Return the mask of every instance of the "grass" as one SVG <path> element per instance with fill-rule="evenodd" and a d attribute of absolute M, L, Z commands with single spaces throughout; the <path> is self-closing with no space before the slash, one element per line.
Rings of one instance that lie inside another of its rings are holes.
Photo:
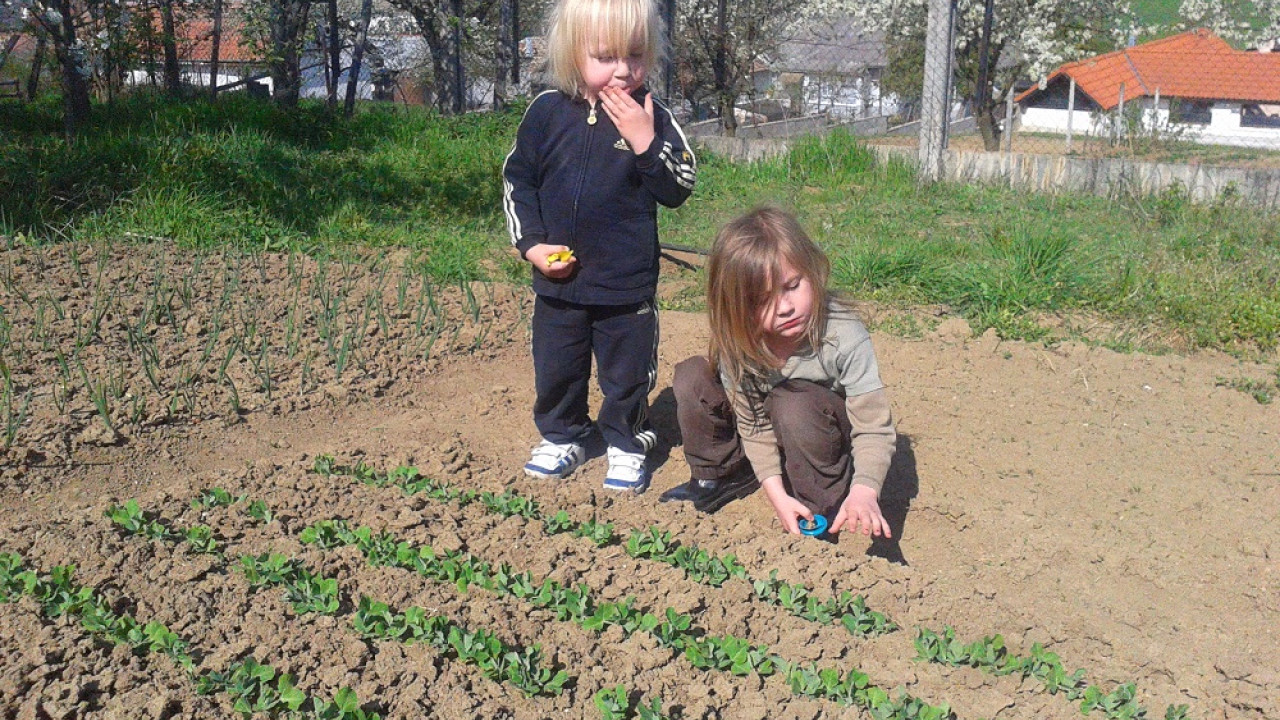
<path fill-rule="evenodd" d="M 905 310 L 921 304 L 942 305 L 966 317 L 976 332 L 995 327 L 1004 337 L 1047 340 L 1072 333 L 1080 318 L 1098 319 L 1112 331 L 1102 341 L 1119 348 L 1209 347 L 1245 352 L 1274 350 L 1280 337 L 1280 219 L 1227 198 L 1212 204 L 1193 204 L 1178 188 L 1144 199 L 1035 194 L 988 185 L 918 185 L 913 169 L 904 163 L 881 164 L 855 138 L 840 133 L 802 142 L 788 155 L 747 165 L 702 153 L 698 189 L 685 207 L 659 215 L 663 242 L 706 249 L 719 225 L 756 203 L 773 203 L 792 209 L 832 258 L 834 283 L 852 296 Z M 451 281 L 483 277 L 520 281 L 528 272 L 511 259 L 501 210 L 500 169 L 520 113 L 443 118 L 424 111 L 369 106 L 347 121 L 309 103 L 291 114 L 242 96 L 178 104 L 140 95 L 95 110 L 95 128 L 69 145 L 61 139 L 57 104 L 0 104 L 0 124 L 11 129 L 0 141 L 0 233 L 12 244 L 66 239 L 112 241 L 163 238 L 195 251 L 231 245 L 264 250 L 307 250 L 395 246 L 419 250 L 426 274 Z M 679 293 L 681 307 L 698 307 L 696 285 Z"/>

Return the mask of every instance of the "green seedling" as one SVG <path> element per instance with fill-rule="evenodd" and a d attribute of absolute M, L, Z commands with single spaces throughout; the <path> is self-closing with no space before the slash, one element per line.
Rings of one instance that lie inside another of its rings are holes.
<path fill-rule="evenodd" d="M 650 527 L 645 531 L 637 530 L 631 533 L 624 547 L 628 555 L 638 558 L 649 558 L 664 561 L 673 556 L 674 546 L 671 532 L 654 527 Z"/>
<path fill-rule="evenodd" d="M 548 535 L 555 535 L 570 531 L 576 528 L 577 524 L 572 520 L 567 511 L 561 509 L 553 516 L 545 518 L 543 521 L 544 532 Z"/>
<path fill-rule="evenodd" d="M 593 519 L 582 523 L 573 532 L 574 536 L 585 538 L 589 540 L 598 547 L 603 547 L 608 545 L 614 541 L 614 527 L 613 523 L 599 523 Z"/>
<path fill-rule="evenodd" d="M 535 518 L 540 517 L 537 502 L 508 491 L 500 494 L 496 494 L 489 492 L 480 493 L 480 500 L 490 511 L 507 517 L 516 516 L 527 518 Z"/>
<path fill-rule="evenodd" d="M 212 554 L 217 552 L 218 544 L 214 537 L 213 530 L 207 526 L 201 525 L 189 527 L 185 532 L 186 541 L 197 553 Z"/>
<path fill-rule="evenodd" d="M 294 577 L 285 585 L 287 598 L 295 613 L 302 614 L 313 612 L 330 615 L 337 613 L 340 603 L 338 581 L 333 578 L 327 578 L 313 574 L 299 567 Z"/>
<path fill-rule="evenodd" d="M 619 685 L 611 688 L 603 688 L 593 696 L 593 703 L 600 712 L 602 720 L 627 720 L 630 707 L 630 702 L 625 685 Z"/>
<path fill-rule="evenodd" d="M 215 487 L 202 490 L 197 498 L 191 501 L 191 507 L 194 509 L 217 507 L 225 507 L 245 499 L 247 495 L 242 495 L 238 497 L 232 496 L 229 492 L 222 488 Z"/>
<path fill-rule="evenodd" d="M 344 520 L 326 520 L 304 528 L 300 534 L 300 541 L 306 544 L 314 544 L 321 548 L 326 549 L 356 544 L 358 539 Z"/>
<path fill-rule="evenodd" d="M 1081 702 L 1081 712 L 1087 714 L 1095 710 L 1100 710 L 1108 718 L 1115 720 L 1137 720 L 1146 716 L 1145 708 L 1138 704 L 1136 697 L 1136 687 L 1132 682 L 1117 686 L 1111 693 L 1105 693 L 1094 685 L 1085 689 Z"/>
<path fill-rule="evenodd" d="M 265 501 L 261 500 L 253 500 L 246 509 L 247 514 L 253 518 L 265 524 L 269 524 L 273 521 L 274 516 L 272 511 Z"/>
<path fill-rule="evenodd" d="M 240 569 L 252 588 L 257 589 L 262 587 L 286 584 L 294 576 L 295 570 L 293 562 L 283 555 L 274 553 L 265 553 L 258 556 L 241 556 L 239 560 Z"/>
<path fill-rule="evenodd" d="M 140 508 L 135 499 L 129 499 L 123 506 L 113 505 L 104 512 L 105 516 L 131 534 L 140 535 L 155 540 L 163 540 L 172 537 L 173 533 L 157 520 L 151 519 Z"/>

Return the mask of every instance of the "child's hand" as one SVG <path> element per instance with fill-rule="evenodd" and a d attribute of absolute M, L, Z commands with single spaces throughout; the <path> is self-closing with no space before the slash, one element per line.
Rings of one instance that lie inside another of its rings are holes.
<path fill-rule="evenodd" d="M 542 243 L 534 246 L 525 252 L 526 259 L 543 274 L 548 278 L 557 279 L 568 277 L 574 271 L 577 261 L 567 246 Z M 568 253 L 567 259 L 563 258 L 565 253 Z"/>
<path fill-rule="evenodd" d="M 647 150 L 655 138 L 653 101 L 651 93 L 646 93 L 643 107 L 638 103 L 622 88 L 606 87 L 600 93 L 601 104 L 623 137 L 637 156 Z"/>
<path fill-rule="evenodd" d="M 813 513 L 805 505 L 788 494 L 783 485 L 781 476 L 773 476 L 762 481 L 762 485 L 778 519 L 787 533 L 794 535 L 801 535 L 797 521 L 802 517 L 811 523 L 813 519 Z"/>
<path fill-rule="evenodd" d="M 877 492 L 868 486 L 855 484 L 850 487 L 849 493 L 840 508 L 828 532 L 837 533 L 844 529 L 855 532 L 860 529 L 863 535 L 890 538 L 892 537 L 890 526 L 882 514 L 878 502 Z"/>

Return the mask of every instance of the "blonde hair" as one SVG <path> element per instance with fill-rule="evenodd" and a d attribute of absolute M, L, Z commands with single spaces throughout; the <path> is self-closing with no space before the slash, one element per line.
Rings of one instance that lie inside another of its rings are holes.
<path fill-rule="evenodd" d="M 760 315 L 782 292 L 780 270 L 784 263 L 809 281 L 813 295 L 813 309 L 805 334 L 810 346 L 816 348 L 825 332 L 828 311 L 830 263 L 825 254 L 810 238 L 792 214 L 773 207 L 758 207 L 723 226 L 716 237 L 708 261 L 707 305 L 711 332 L 709 356 L 713 365 L 724 373 L 737 388 L 747 387 L 752 379 L 761 379 L 772 369 L 780 367 L 785 358 L 777 358 L 767 345 Z"/>
<path fill-rule="evenodd" d="M 583 85 L 578 63 L 589 53 L 603 50 L 620 57 L 627 57 L 639 51 L 647 68 L 654 69 L 664 58 L 665 50 L 662 23 L 655 0 L 560 0 L 551 13 L 547 33 L 547 52 L 546 77 L 548 84 L 572 96 L 578 95 Z"/>

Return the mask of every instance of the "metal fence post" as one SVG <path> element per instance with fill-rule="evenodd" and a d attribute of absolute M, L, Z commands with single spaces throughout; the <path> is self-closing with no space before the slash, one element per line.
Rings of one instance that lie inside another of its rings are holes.
<path fill-rule="evenodd" d="M 1119 89 L 1119 99 L 1117 107 L 1115 122 L 1113 126 L 1113 145 L 1119 144 L 1123 134 L 1124 126 L 1125 84 L 1121 83 Z"/>
<path fill-rule="evenodd" d="M 1012 150 L 1013 126 L 1014 95 L 1011 87 L 1007 90 L 1004 135 L 1006 150 L 1007 153 L 1011 154 Z"/>
<path fill-rule="evenodd" d="M 935 182 L 943 177 L 943 151 L 946 146 L 947 117 L 950 91 L 953 48 L 951 43 L 955 9 L 957 0 L 929 0 L 926 39 L 924 75 L 921 102 L 921 120 L 919 136 L 919 154 L 920 178 L 922 182 Z"/>
<path fill-rule="evenodd" d="M 1071 87 L 1066 94 L 1066 151 L 1071 152 L 1071 126 L 1075 121 L 1075 78 L 1071 78 Z"/>

